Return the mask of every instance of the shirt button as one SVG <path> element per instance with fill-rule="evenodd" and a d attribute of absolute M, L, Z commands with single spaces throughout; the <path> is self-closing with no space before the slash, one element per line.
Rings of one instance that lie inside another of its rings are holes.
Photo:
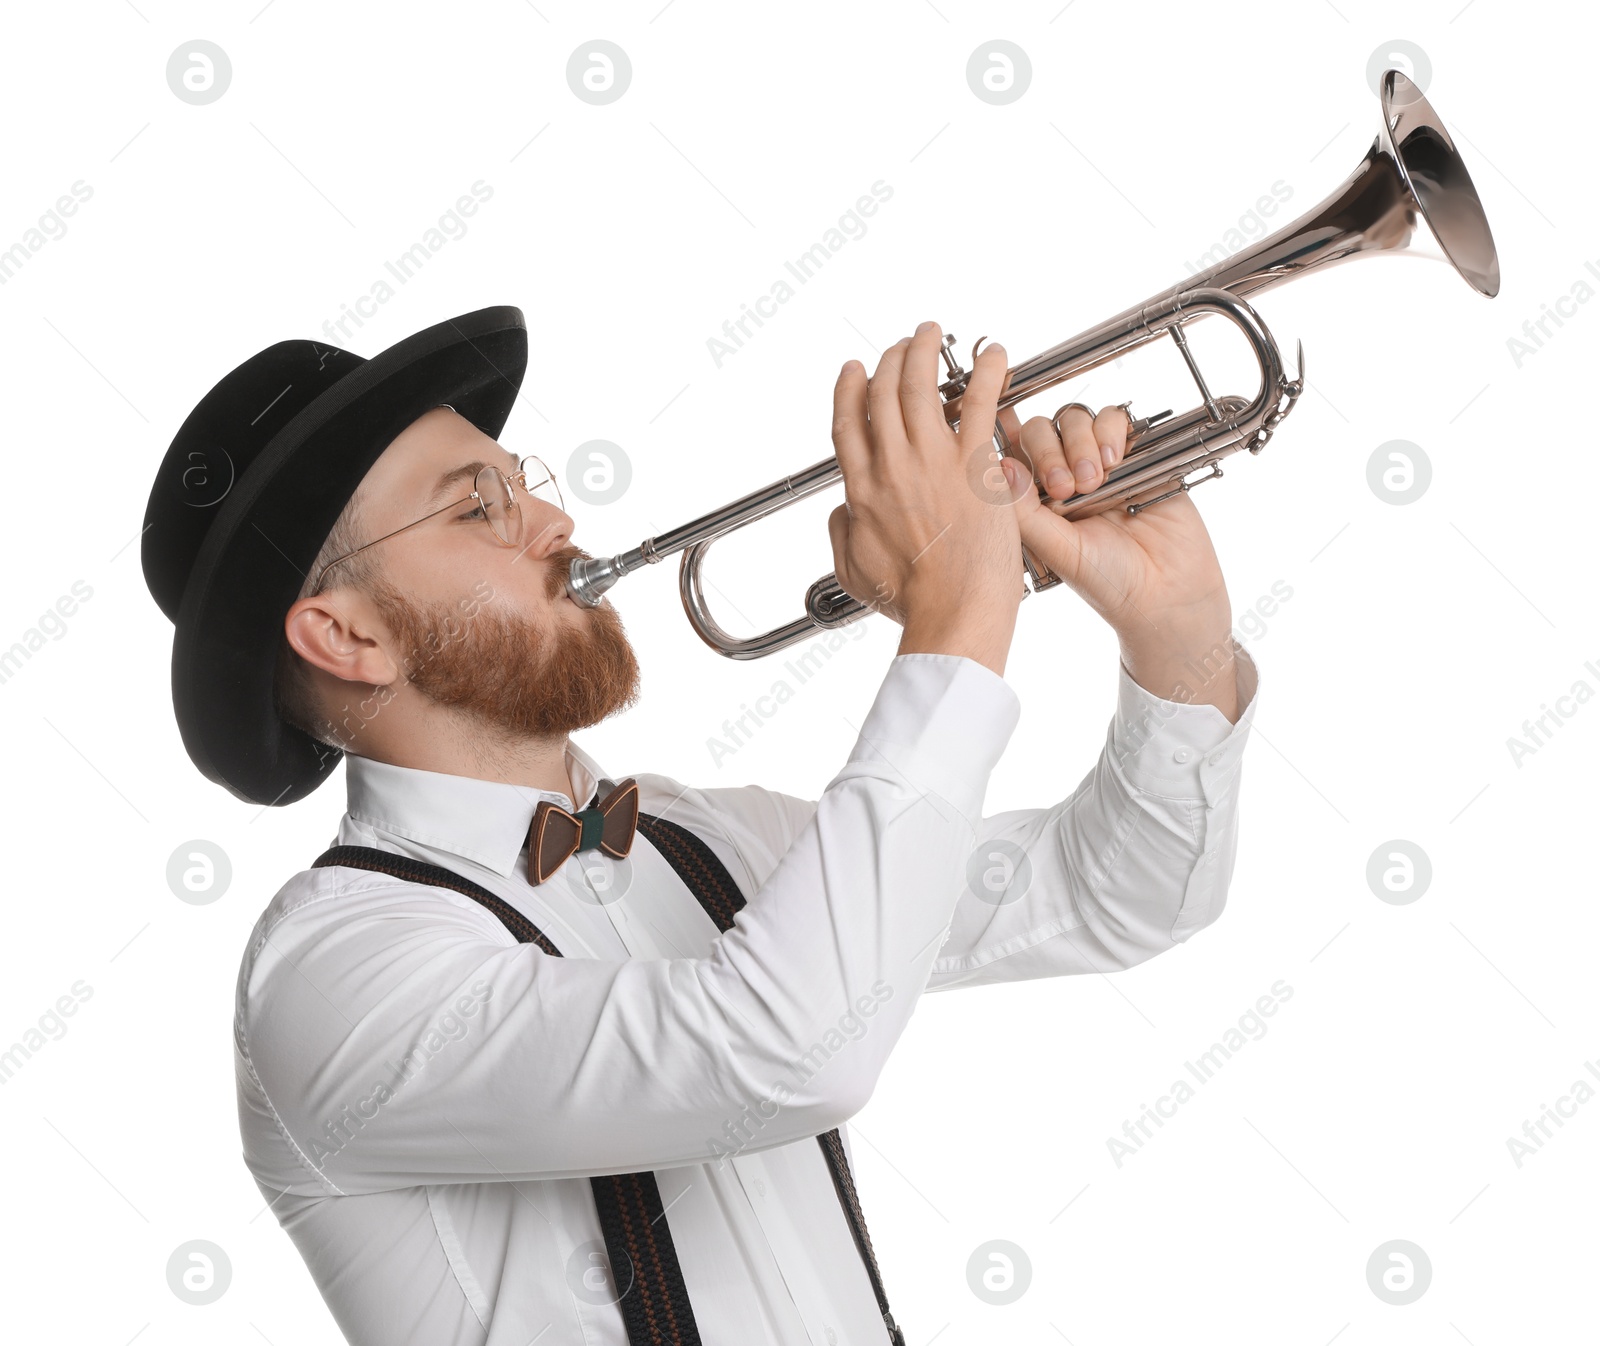
<path fill-rule="evenodd" d="M 1179 747 L 1173 754 L 1173 760 L 1178 763 L 1187 763 L 1190 759 L 1192 755 L 1190 751 L 1187 747 Z"/>
<path fill-rule="evenodd" d="M 757 1192 L 760 1196 L 764 1197 L 766 1193 L 765 1185 L 763 1180 L 758 1179 L 755 1184 Z"/>
<path fill-rule="evenodd" d="M 1213 766 L 1219 765 L 1221 758 L 1221 754 L 1214 754 L 1206 759 L 1208 765 Z"/>
<path fill-rule="evenodd" d="M 827 1327 L 825 1331 L 826 1338 L 830 1346 L 835 1346 L 837 1339 L 837 1335 L 832 1327 Z"/>

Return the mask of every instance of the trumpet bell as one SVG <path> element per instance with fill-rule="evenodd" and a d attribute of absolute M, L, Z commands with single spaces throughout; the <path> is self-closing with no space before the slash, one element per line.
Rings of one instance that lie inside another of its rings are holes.
<path fill-rule="evenodd" d="M 1183 287 L 1214 286 L 1245 297 L 1308 271 L 1374 252 L 1400 252 L 1443 259 L 1479 293 L 1493 298 L 1500 288 L 1498 257 L 1489 224 L 1471 177 L 1442 120 L 1413 81 L 1399 70 L 1388 70 L 1380 82 L 1381 125 L 1372 146 L 1344 182 L 1316 206 L 1251 247 L 1182 282 Z"/>

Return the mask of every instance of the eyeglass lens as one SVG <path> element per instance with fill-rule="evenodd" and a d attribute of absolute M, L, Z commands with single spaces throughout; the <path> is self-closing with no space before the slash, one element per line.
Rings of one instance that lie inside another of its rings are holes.
<path fill-rule="evenodd" d="M 487 521 L 497 537 L 507 544 L 516 545 L 520 540 L 522 518 L 520 508 L 510 481 L 497 466 L 486 466 L 477 473 L 474 487 Z M 551 500 L 560 508 L 564 508 L 559 487 L 550 472 L 540 460 L 530 455 L 521 461 L 520 467 L 526 492 Z"/>
<path fill-rule="evenodd" d="M 486 466 L 476 473 L 475 485 L 480 508 L 496 536 L 504 543 L 515 544 L 519 538 L 521 516 L 507 478 L 498 467 Z"/>

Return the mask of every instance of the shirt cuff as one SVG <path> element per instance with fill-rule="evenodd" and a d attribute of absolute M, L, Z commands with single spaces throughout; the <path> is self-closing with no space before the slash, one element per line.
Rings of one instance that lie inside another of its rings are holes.
<path fill-rule="evenodd" d="M 1234 724 L 1215 706 L 1207 703 L 1193 704 L 1164 700 L 1139 685 L 1119 662 L 1118 706 L 1108 736 L 1109 750 L 1132 787 L 1151 794 L 1177 798 L 1204 798 L 1209 805 L 1217 803 L 1239 764 L 1256 710 L 1259 671 L 1253 656 L 1242 645 L 1236 647 L 1235 664 L 1237 696 L 1242 711 Z"/>
<path fill-rule="evenodd" d="M 988 780 L 1021 717 L 1020 697 L 1002 677 L 985 665 L 964 656 L 921 652 L 898 655 L 893 659 L 847 763 L 833 781 L 869 773 L 882 779 L 885 762 L 891 775 L 919 791 L 937 794 L 971 820 L 980 817 Z"/>

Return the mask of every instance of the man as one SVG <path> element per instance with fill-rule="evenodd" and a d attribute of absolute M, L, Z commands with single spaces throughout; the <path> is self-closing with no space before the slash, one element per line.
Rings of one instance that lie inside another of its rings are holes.
<path fill-rule="evenodd" d="M 872 378 L 852 360 L 835 387 L 834 434 L 848 500 L 829 518 L 836 570 L 845 587 L 903 626 L 902 639 L 853 751 L 815 802 L 758 787 L 698 788 L 644 772 L 615 785 L 569 736 L 637 700 L 638 667 L 613 607 L 582 608 L 565 593 L 574 524 L 536 459 L 517 460 L 496 442 L 526 367 L 522 314 L 497 307 L 410 336 L 371 361 L 309 342 L 283 342 L 244 362 L 202 400 L 175 439 L 151 495 L 144 559 L 152 594 L 175 621 L 174 701 L 186 746 L 200 769 L 241 797 L 271 804 L 304 797 L 344 754 L 349 802 L 333 851 L 289 880 L 264 911 L 241 962 L 234 1036 L 245 1161 L 352 1343 L 775 1343 L 900 1341 L 856 1200 L 844 1122 L 862 1107 L 923 990 L 1127 967 L 1179 943 L 1220 915 L 1234 858 L 1239 763 L 1255 699 L 1256 667 L 1232 642 L 1226 590 L 1204 529 L 1186 495 L 1139 513 L 1068 523 L 1040 504 L 1030 477 L 1088 491 L 1124 453 L 1127 419 L 1117 407 L 1020 428 L 1033 469 L 1004 460 L 1005 491 L 976 490 L 1006 366 L 997 344 L 977 358 L 958 432 L 945 423 L 936 389 L 940 333 L 931 323 L 884 353 Z M 1075 791 L 1050 807 L 982 816 L 985 786 L 1021 711 L 1002 675 L 1020 601 L 1023 541 L 1116 628 L 1121 644 L 1118 703 L 1102 755 Z"/>

